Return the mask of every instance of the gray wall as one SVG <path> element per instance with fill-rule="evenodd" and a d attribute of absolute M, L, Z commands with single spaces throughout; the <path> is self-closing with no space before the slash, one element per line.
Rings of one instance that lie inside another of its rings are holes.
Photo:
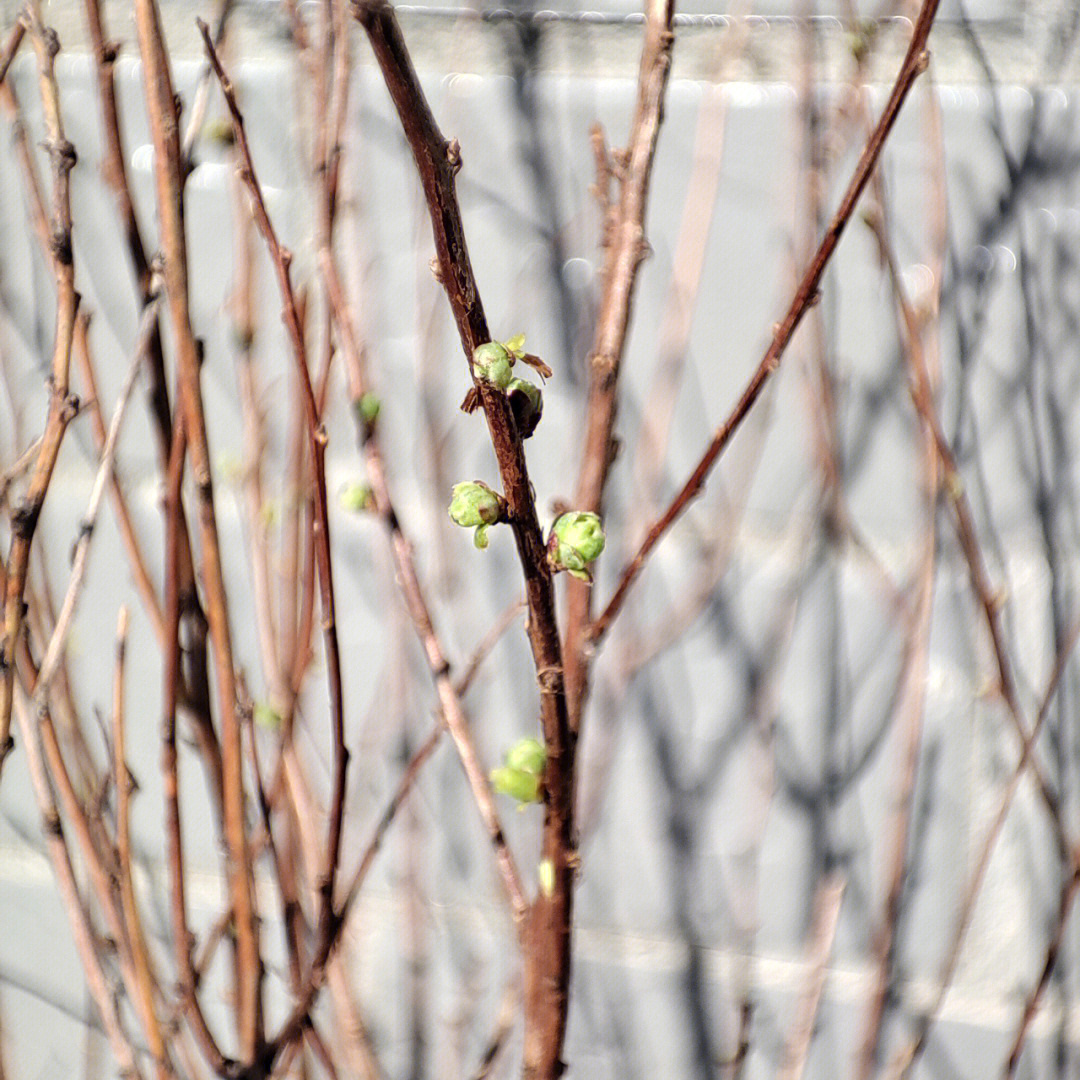
<path fill-rule="evenodd" d="M 712 1076 L 734 1049 L 741 1001 L 754 1004 L 747 1077 L 773 1076 L 791 1025 L 815 888 L 826 872 L 842 872 L 847 883 L 809 1075 L 848 1076 L 870 987 L 872 937 L 881 917 L 902 738 L 897 700 L 907 635 L 882 586 L 882 574 L 911 590 L 926 530 L 919 447 L 890 293 L 867 231 L 856 222 L 833 263 L 820 312 L 835 387 L 844 499 L 861 543 L 839 542 L 823 522 L 812 334 L 800 332 L 776 380 L 692 511 L 658 550 L 619 632 L 606 644 L 583 746 L 583 855 L 569 1059 L 574 1077 Z M 940 335 L 941 415 L 971 499 L 990 575 L 1005 599 L 1005 626 L 1024 708 L 1033 716 L 1059 644 L 1078 616 L 1078 243 L 1080 236 L 1078 97 L 1044 44 L 1072 43 L 1049 5 L 970 4 L 974 26 L 944 26 L 959 76 L 935 69 L 949 198 Z M 440 40 L 423 72 L 440 125 L 463 146 L 459 186 L 480 286 L 496 337 L 521 332 L 556 371 L 529 458 L 541 508 L 570 495 L 598 253 L 588 126 L 597 117 L 618 144 L 633 101 L 626 39 L 555 40 L 538 71 L 515 63 L 506 25 Z M 719 196 L 706 223 L 709 240 L 661 498 L 675 490 L 754 367 L 791 291 L 800 102 L 790 84 L 680 80 L 671 86 L 647 230 L 653 253 L 641 276 L 604 554 L 595 590 L 605 599 L 649 512 L 634 470 L 642 414 L 648 407 L 700 111 L 718 96 L 727 107 Z M 506 536 L 480 554 L 445 519 L 445 492 L 456 479 L 496 476 L 482 424 L 456 412 L 467 379 L 446 310 L 427 268 L 431 245 L 420 197 L 380 83 L 361 48 L 348 176 L 349 268 L 382 390 L 392 483 L 454 661 L 461 662 L 518 588 Z M 477 1060 L 514 961 L 509 924 L 481 828 L 452 752 L 444 747 L 421 781 L 409 828 L 396 832 L 356 918 L 357 986 L 388 1076 L 448 1076 Z M 1016 758 L 1017 740 L 990 686 L 992 663 L 946 503 L 940 509 L 920 767 L 887 1047 L 894 1047 L 930 996 L 971 866 Z M 1064 876 L 1037 796 L 1023 787 L 996 850 L 955 985 L 918 1076 L 977 1078 L 996 1070 L 1044 956 Z M 17 752 L 0 785 L 0 1019 L 9 1076 L 77 1075 L 89 1057 L 83 1019 L 92 1013 L 44 856 L 24 766 Z M 356 852 L 396 781 L 403 753 L 428 729 L 433 701 L 392 583 L 379 525 L 334 511 L 352 766 L 347 845 Z M 136 608 L 128 701 L 146 901 L 165 935 L 157 739 L 160 670 L 110 519 L 101 526 L 69 659 L 80 694 L 107 712 L 115 609 L 123 601 Z M 205 144 L 188 188 L 196 331 L 206 340 L 205 382 L 232 596 L 250 594 L 239 503 L 228 465 L 241 453 L 228 299 L 231 270 L 229 172 L 219 150 Z M 138 318 L 111 202 L 99 179 L 100 140 L 88 59 L 64 54 L 59 62 L 70 135 L 81 157 L 74 176 L 76 271 L 93 323 L 103 402 L 114 401 Z M 16 407 L 0 407 L 0 466 L 41 428 L 52 313 L 50 276 L 25 227 L 25 199 L 11 154 L 0 155 L 0 345 Z M 295 73 L 254 4 L 240 10 L 254 49 L 238 80 L 271 213 L 296 255 L 297 280 L 311 276 L 310 230 L 293 103 Z M 884 159 L 899 257 L 916 294 L 932 262 L 933 139 L 928 135 L 927 81 L 912 96 Z M 518 631 L 497 649 L 468 700 L 477 740 L 488 762 L 535 725 L 526 643 Z M 87 431 L 74 426 L 41 523 L 53 579 L 61 584 L 95 466 Z M 1073 920 L 1024 1075 L 1075 1075 L 1076 939 Z M 1052 706 L 1039 757 L 1072 822 L 1079 806 L 1075 663 Z M 160 550 L 160 484 L 142 403 L 124 429 L 121 472 L 149 550 Z M 284 456 L 287 356 L 265 260 L 259 358 L 274 469 Z M 153 229 L 152 184 L 139 72 L 129 58 L 119 64 L 133 180 L 147 229 Z M 196 808 L 186 822 L 200 930 L 214 916 L 219 895 L 217 837 Z M 361 474 L 341 392 L 330 414 L 329 476 L 332 493 Z M 528 869 L 538 827 L 535 812 L 506 815 L 512 842 Z M 1029 86 L 972 80 L 981 41 L 1013 80 L 1027 67 Z M 319 762 L 326 705 L 316 672 L 303 703 Z M 233 626 L 256 698 L 261 678 L 252 626 Z M 675 645 L 665 639 L 701 582 L 715 581 Z M 833 206 L 858 147 L 844 143 L 829 177 Z M 183 781 L 192 808 L 207 802 L 197 767 L 189 762 Z M 414 40 L 445 34 L 441 18 L 410 16 Z M 35 116 L 33 69 L 20 61 L 14 83 Z M 471 43 L 478 34 L 500 65 L 478 77 Z M 423 900 L 418 934 L 407 900 L 414 878 Z M 711 40 L 695 32 L 690 49 L 706 64 Z M 185 92 L 198 72 L 193 60 L 177 71 Z M 418 955 L 426 990 L 409 996 Z"/>

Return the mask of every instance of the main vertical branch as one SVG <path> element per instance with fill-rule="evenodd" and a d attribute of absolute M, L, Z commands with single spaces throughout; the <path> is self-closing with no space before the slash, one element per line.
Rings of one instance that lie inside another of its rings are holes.
<path fill-rule="evenodd" d="M 524 1076 L 529 1080 L 559 1077 L 568 1003 L 574 863 L 573 786 L 575 746 L 568 718 L 562 658 L 551 579 L 522 446 L 506 397 L 486 383 L 477 385 L 503 483 L 503 488 L 524 577 L 529 614 L 528 631 L 540 692 L 540 716 L 547 752 L 542 857 L 554 870 L 550 895 L 540 891 L 532 905 L 525 937 L 525 1023 Z M 468 253 L 454 179 L 461 165 L 459 147 L 442 136 L 421 88 L 392 8 L 385 0 L 354 0 L 353 12 L 367 34 L 413 153 L 431 218 L 440 279 L 446 291 L 467 361 L 477 346 L 491 339 Z"/>

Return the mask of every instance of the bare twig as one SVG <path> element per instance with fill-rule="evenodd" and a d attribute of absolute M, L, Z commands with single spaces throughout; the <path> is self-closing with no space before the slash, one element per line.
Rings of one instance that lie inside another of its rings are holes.
<path fill-rule="evenodd" d="M 188 299 L 188 266 L 182 202 L 183 159 L 179 139 L 176 100 L 155 0 L 136 0 L 136 19 L 153 140 L 158 210 L 164 256 L 164 278 L 177 354 L 180 409 L 185 428 L 185 439 L 195 481 L 208 621 L 213 642 L 221 734 L 224 828 L 230 896 L 236 928 L 234 973 L 237 1029 L 243 1056 L 252 1061 L 262 1041 L 262 970 L 244 814 L 243 760 L 230 627 L 214 500 L 211 463 L 201 391 L 199 350 L 191 327 Z"/>
<path fill-rule="evenodd" d="M 46 767 L 39 748 L 29 710 L 20 702 L 15 709 L 35 796 L 41 816 L 46 846 L 53 868 L 63 905 L 71 924 L 76 948 L 82 965 L 88 989 L 99 1012 L 112 1051 L 123 1074 L 136 1080 L 142 1075 L 129 1038 L 123 1027 L 114 994 L 99 949 L 99 944 L 86 903 L 79 890 L 59 812 L 51 791 Z"/>
<path fill-rule="evenodd" d="M 0 53 L 0 83 L 4 83 L 8 70 L 16 55 L 26 32 L 26 22 L 24 17 L 18 17 Z"/>
<path fill-rule="evenodd" d="M 641 571 L 649 554 L 675 521 L 700 492 L 710 471 L 779 365 L 786 348 L 803 317 L 816 300 L 822 275 L 876 166 L 887 137 L 911 88 L 926 66 L 928 58 L 925 48 L 939 0 L 925 0 L 914 29 L 908 49 L 884 110 L 864 148 L 851 181 L 810 265 L 801 280 L 785 317 L 774 329 L 770 345 L 732 412 L 716 433 L 696 466 L 668 507 L 650 527 L 636 554 L 622 572 L 615 591 L 602 612 L 589 627 L 588 640 L 596 644 L 603 638 L 624 602 L 627 593 Z"/>
<path fill-rule="evenodd" d="M 456 746 L 482 818 L 492 840 L 510 900 L 515 920 L 520 926 L 527 912 L 528 904 L 515 862 L 506 842 L 491 788 L 479 759 L 457 692 L 450 679 L 449 664 L 433 623 L 428 604 L 415 567 L 411 543 L 406 536 L 392 502 L 376 430 L 359 418 L 360 439 L 369 481 L 375 495 L 376 507 L 389 532 L 400 585 L 406 606 L 422 645 L 437 691 L 444 720 Z M 354 414 L 358 416 L 359 403 L 367 388 L 362 353 L 332 256 L 325 248 L 320 255 L 320 264 L 331 305 L 343 342 L 349 368 Z"/>
<path fill-rule="evenodd" d="M 164 642 L 164 621 L 158 594 L 150 574 L 121 483 L 114 468 L 110 471 L 109 484 L 117 524 L 139 594 L 159 642 Z M 99 398 L 90 347 L 88 329 L 88 317 L 81 313 L 76 323 L 75 340 L 75 355 L 80 367 L 81 378 L 86 390 L 85 401 L 99 458 L 103 456 L 108 436 Z M 154 347 L 146 341 L 142 331 L 147 328 L 146 308 L 136 343 L 136 354 L 146 356 L 152 353 Z M 150 319 L 155 329 L 146 331 L 156 336 L 157 302 L 151 301 L 154 312 Z"/>
<path fill-rule="evenodd" d="M 1038 1010 L 1044 993 L 1059 957 L 1071 910 L 1080 888 L 1080 858 L 1074 853 L 1072 869 L 1064 885 L 1060 900 L 1059 911 L 1052 936 L 1047 948 L 1044 963 L 1038 980 L 1026 998 L 1023 1011 L 1017 1027 L 1002 1074 L 1002 1080 L 1011 1080 L 1015 1076 L 1026 1039 Z"/>
<path fill-rule="evenodd" d="M 143 326 L 139 336 L 135 357 L 125 377 L 111 421 L 89 502 L 81 524 L 72 562 L 72 571 L 69 583 L 53 633 L 41 662 L 35 689 L 35 700 L 43 701 L 64 649 L 86 573 L 90 543 L 94 532 L 97 516 L 107 483 L 112 479 L 118 440 L 126 409 L 138 374 L 143 365 L 148 326 L 156 321 L 156 305 L 152 305 L 144 311 Z"/>
<path fill-rule="evenodd" d="M 799 1001 L 784 1053 L 783 1063 L 777 1074 L 779 1080 L 801 1080 L 813 1035 L 814 1027 L 826 976 L 846 884 L 842 875 L 824 879 L 818 887 L 809 939 L 806 985 Z"/>
<path fill-rule="evenodd" d="M 26 495 L 12 519 L 12 541 L 6 567 L 7 572 L 0 646 L 0 770 L 11 748 L 10 731 L 17 645 L 24 623 L 24 595 L 32 541 L 67 426 L 77 410 L 77 400 L 69 395 L 69 375 L 73 336 L 79 297 L 75 290 L 71 228 L 70 173 L 76 161 L 75 149 L 65 137 L 54 67 L 59 45 L 55 32 L 43 26 L 35 5 L 28 9 L 31 33 L 38 59 L 39 80 L 53 174 L 51 240 L 50 245 L 57 292 L 56 319 L 48 417 L 40 449 Z"/>
<path fill-rule="evenodd" d="M 614 454 L 613 444 L 620 368 L 629 330 L 638 270 L 648 251 L 644 222 L 652 170 L 660 130 L 666 86 L 671 65 L 673 0 L 650 0 L 646 5 L 646 31 L 640 66 L 635 113 L 627 149 L 619 155 L 619 200 L 611 211 L 610 227 L 605 230 L 604 287 L 589 362 L 590 382 L 579 476 L 573 509 L 602 513 L 604 489 Z M 571 578 L 567 586 L 565 655 L 568 697 L 572 728 L 578 732 L 587 689 L 588 661 L 585 650 L 592 603 L 591 584 Z"/>
<path fill-rule="evenodd" d="M 134 1002 L 160 1080 L 174 1075 L 156 1008 L 158 986 L 144 934 L 135 894 L 132 868 L 130 834 L 130 800 L 135 784 L 126 764 L 124 699 L 125 683 L 125 663 L 129 617 L 127 608 L 122 606 L 118 616 L 113 702 L 113 779 L 116 796 L 116 838 L 119 885 L 128 948 L 131 954 L 135 979 Z"/>

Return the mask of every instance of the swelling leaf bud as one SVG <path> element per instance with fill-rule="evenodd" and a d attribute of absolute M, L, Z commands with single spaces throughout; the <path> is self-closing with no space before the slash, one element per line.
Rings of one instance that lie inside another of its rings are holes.
<path fill-rule="evenodd" d="M 339 495 L 339 504 L 343 510 L 354 513 L 359 513 L 375 509 L 375 499 L 373 489 L 369 484 L 359 483 L 354 483 L 346 486 Z"/>
<path fill-rule="evenodd" d="M 504 391 L 512 379 L 512 367 L 515 357 L 499 342 L 489 342 L 477 347 L 473 354 L 473 366 L 475 375 L 478 380 L 487 382 Z"/>
<path fill-rule="evenodd" d="M 511 379 L 506 391 L 517 429 L 522 439 L 529 438 L 535 430 L 542 416 L 543 402 L 541 390 L 529 381 L 516 377 Z"/>
<path fill-rule="evenodd" d="M 484 483 L 477 481 L 457 483 L 453 489 L 451 502 L 448 509 L 449 515 L 456 524 L 463 527 L 476 527 L 494 524 L 503 516 L 502 501 L 498 495 Z"/>
<path fill-rule="evenodd" d="M 506 767 L 498 767 L 491 772 L 491 781 L 497 793 L 504 794 L 515 799 L 524 805 L 540 801 L 540 793 L 541 783 L 539 778 L 527 772 Z"/>
<path fill-rule="evenodd" d="M 604 549 L 605 539 L 600 519 L 594 512 L 571 511 L 562 515 L 554 523 L 548 541 L 548 563 L 556 571 L 566 570 L 579 580 L 592 581 L 589 566 Z"/>
<path fill-rule="evenodd" d="M 369 427 L 373 426 L 379 414 L 381 407 L 381 402 L 378 396 L 370 392 L 365 392 L 354 405 L 362 422 Z"/>
<path fill-rule="evenodd" d="M 526 738 L 518 742 L 507 752 L 505 761 L 508 767 L 525 771 L 537 776 L 541 775 L 546 763 L 546 750 L 544 744 L 537 738 Z"/>
<path fill-rule="evenodd" d="M 546 748 L 537 738 L 522 739 L 506 753 L 504 766 L 494 769 L 491 774 L 491 780 L 496 791 L 514 798 L 524 805 L 540 801 L 542 796 L 542 781 L 546 760 Z"/>

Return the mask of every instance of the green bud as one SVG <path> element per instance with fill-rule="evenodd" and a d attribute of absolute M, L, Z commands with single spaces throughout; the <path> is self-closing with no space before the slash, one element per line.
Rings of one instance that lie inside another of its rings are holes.
<path fill-rule="evenodd" d="M 546 762 L 546 750 L 542 742 L 534 737 L 518 741 L 506 754 L 504 766 L 492 770 L 491 779 L 496 791 L 516 799 L 523 804 L 538 802 L 541 798 L 543 774 Z"/>
<path fill-rule="evenodd" d="M 374 424 L 379 414 L 381 407 L 381 402 L 377 395 L 366 391 L 355 404 L 356 411 L 363 422 L 369 426 Z"/>
<path fill-rule="evenodd" d="M 479 550 L 486 550 L 489 545 L 488 531 L 490 527 L 486 525 L 480 525 L 475 529 L 473 538 L 474 546 Z"/>
<path fill-rule="evenodd" d="M 473 367 L 477 379 L 490 383 L 504 391 L 512 379 L 512 367 L 515 359 L 513 354 L 507 350 L 505 346 L 497 342 L 489 342 L 477 347 L 473 354 Z"/>
<path fill-rule="evenodd" d="M 339 495 L 339 504 L 343 510 L 353 513 L 360 513 L 375 509 L 375 499 L 372 487 L 365 483 L 354 483 L 346 486 Z"/>
<path fill-rule="evenodd" d="M 259 511 L 260 524 L 266 529 L 270 529 L 276 526 L 280 519 L 281 514 L 280 501 L 275 499 L 265 501 Z"/>
<path fill-rule="evenodd" d="M 474 527 L 493 524 L 499 521 L 502 516 L 502 501 L 496 492 L 480 481 L 472 481 L 457 483 L 453 488 L 452 499 L 448 510 L 450 518 L 458 525 L 464 527 Z"/>
<path fill-rule="evenodd" d="M 506 754 L 505 762 L 508 767 L 525 771 L 537 776 L 542 775 L 546 762 L 546 749 L 543 743 L 537 738 L 528 738 L 520 740 Z"/>
<path fill-rule="evenodd" d="M 539 802 L 541 783 L 540 778 L 528 772 L 507 767 L 499 767 L 491 771 L 491 782 L 498 793 L 507 795 L 524 804 Z"/>
<path fill-rule="evenodd" d="M 596 513 L 573 511 L 560 516 L 553 525 L 548 541 L 548 562 L 555 571 L 565 570 L 581 580 L 592 581 L 589 566 L 604 549 L 605 539 L 600 519 Z"/>
<path fill-rule="evenodd" d="M 280 729 L 282 724 L 282 717 L 270 704 L 263 702 L 254 704 L 253 713 L 253 718 L 256 724 L 266 729 L 275 731 Z"/>
<path fill-rule="evenodd" d="M 204 127 L 203 136 L 207 141 L 217 143 L 223 146 L 232 146 L 236 140 L 232 122 L 224 117 L 209 121 Z"/>
<path fill-rule="evenodd" d="M 528 438 L 533 434 L 542 416 L 543 406 L 542 392 L 539 387 L 526 380 L 515 377 L 509 381 L 506 391 L 517 429 L 523 439 Z"/>

